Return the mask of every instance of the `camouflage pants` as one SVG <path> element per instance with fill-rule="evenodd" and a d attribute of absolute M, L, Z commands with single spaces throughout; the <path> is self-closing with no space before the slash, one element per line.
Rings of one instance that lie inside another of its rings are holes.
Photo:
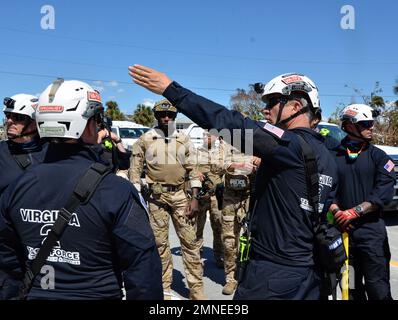
<path fill-rule="evenodd" d="M 182 257 L 184 267 L 188 286 L 190 290 L 203 287 L 203 265 L 200 256 L 200 249 L 198 241 L 196 239 L 196 220 L 187 218 L 185 214 L 185 210 L 188 204 L 188 200 L 183 190 L 173 192 L 166 192 L 159 195 L 151 195 L 149 199 L 150 223 L 153 230 L 157 246 L 162 263 L 162 273 L 163 287 L 164 291 L 170 291 L 172 282 L 173 264 L 169 241 L 169 218 L 171 217 L 173 224 L 180 241 Z"/>
<path fill-rule="evenodd" d="M 196 232 L 197 239 L 201 249 L 203 246 L 203 232 L 206 221 L 207 215 L 207 211 L 209 211 L 211 227 L 213 231 L 213 253 L 215 260 L 223 258 L 223 247 L 221 235 L 222 231 L 221 222 L 221 212 L 218 208 L 217 200 L 215 196 L 210 197 L 206 198 L 199 201 L 199 212 L 197 218 L 197 234 Z"/>
<path fill-rule="evenodd" d="M 237 192 L 226 190 L 224 194 L 222 217 L 222 239 L 224 247 L 224 267 L 226 279 L 226 282 L 236 282 L 235 278 L 236 262 L 239 243 L 240 232 L 242 226 L 241 222 L 248 212 L 249 204 L 249 192 Z"/>

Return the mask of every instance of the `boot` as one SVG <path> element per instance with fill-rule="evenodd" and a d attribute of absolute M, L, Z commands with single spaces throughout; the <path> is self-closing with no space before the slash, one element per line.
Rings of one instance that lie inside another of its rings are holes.
<path fill-rule="evenodd" d="M 233 281 L 228 281 L 224 286 L 222 292 L 225 295 L 232 295 L 236 289 L 237 287 L 237 282 Z"/>
<path fill-rule="evenodd" d="M 182 300 L 172 292 L 170 291 L 164 291 L 164 300 Z"/>
<path fill-rule="evenodd" d="M 204 295 L 203 288 L 196 288 L 194 289 L 190 289 L 189 299 L 192 300 L 208 300 L 208 298 Z"/>

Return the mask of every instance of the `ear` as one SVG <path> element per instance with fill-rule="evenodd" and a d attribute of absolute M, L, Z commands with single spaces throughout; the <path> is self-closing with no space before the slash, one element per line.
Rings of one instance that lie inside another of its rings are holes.
<path fill-rule="evenodd" d="M 95 144 L 97 141 L 98 129 L 93 117 L 88 120 L 85 128 L 81 136 L 82 141 L 89 144 Z"/>
<path fill-rule="evenodd" d="M 28 126 L 26 130 L 28 132 L 35 130 L 37 131 L 37 127 L 36 122 L 37 121 L 33 120 L 28 124 Z"/>
<path fill-rule="evenodd" d="M 299 111 L 302 107 L 302 105 L 299 101 L 295 100 L 291 100 L 290 102 L 292 106 L 292 111 L 295 113 Z"/>

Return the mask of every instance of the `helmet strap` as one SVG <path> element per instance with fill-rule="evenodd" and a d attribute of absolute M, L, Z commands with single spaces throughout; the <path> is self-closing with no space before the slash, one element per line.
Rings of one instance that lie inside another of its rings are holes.
<path fill-rule="evenodd" d="M 276 123 L 275 121 L 275 126 L 277 126 L 281 124 L 281 117 L 284 106 L 285 108 L 286 102 L 280 102 L 280 105 L 278 113 Z"/>
<path fill-rule="evenodd" d="M 287 118 L 281 121 L 277 122 L 278 125 L 283 125 L 287 123 L 298 116 L 305 113 L 309 111 L 309 107 L 307 106 L 305 107 L 304 107 L 294 114 Z M 280 118 L 280 112 L 278 115 L 278 121 Z"/>

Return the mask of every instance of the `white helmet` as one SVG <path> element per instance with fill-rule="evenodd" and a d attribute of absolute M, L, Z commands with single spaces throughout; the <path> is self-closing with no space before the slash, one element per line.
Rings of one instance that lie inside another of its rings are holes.
<path fill-rule="evenodd" d="M 44 92 L 40 95 L 36 115 L 36 120 L 39 131 L 40 137 L 54 137 L 78 139 L 82 134 L 86 126 L 88 119 L 98 113 L 103 112 L 103 106 L 101 100 L 100 94 L 89 85 L 83 82 L 74 80 L 66 81 L 62 79 L 58 79 L 48 86 Z"/>
<path fill-rule="evenodd" d="M 320 103 L 318 95 L 318 89 L 312 80 L 305 76 L 301 74 L 295 73 L 290 73 L 277 76 L 268 82 L 260 91 L 256 89 L 257 92 L 262 94 L 262 99 L 267 96 L 273 94 L 281 94 L 287 96 L 296 91 L 304 92 L 308 97 L 312 105 L 311 109 L 314 111 L 320 107 Z"/>
<path fill-rule="evenodd" d="M 33 120 L 35 119 L 35 111 L 37 107 L 38 99 L 37 97 L 32 95 L 26 94 L 16 94 L 15 96 L 9 97 L 4 98 L 4 105 L 3 112 L 6 113 L 6 112 L 20 114 L 27 116 Z"/>
<path fill-rule="evenodd" d="M 378 114 L 378 111 L 367 105 L 363 104 L 353 104 L 346 106 L 342 111 L 340 115 L 340 120 L 343 122 L 348 121 L 346 122 L 357 123 L 361 121 L 370 121 L 375 120 Z"/>

